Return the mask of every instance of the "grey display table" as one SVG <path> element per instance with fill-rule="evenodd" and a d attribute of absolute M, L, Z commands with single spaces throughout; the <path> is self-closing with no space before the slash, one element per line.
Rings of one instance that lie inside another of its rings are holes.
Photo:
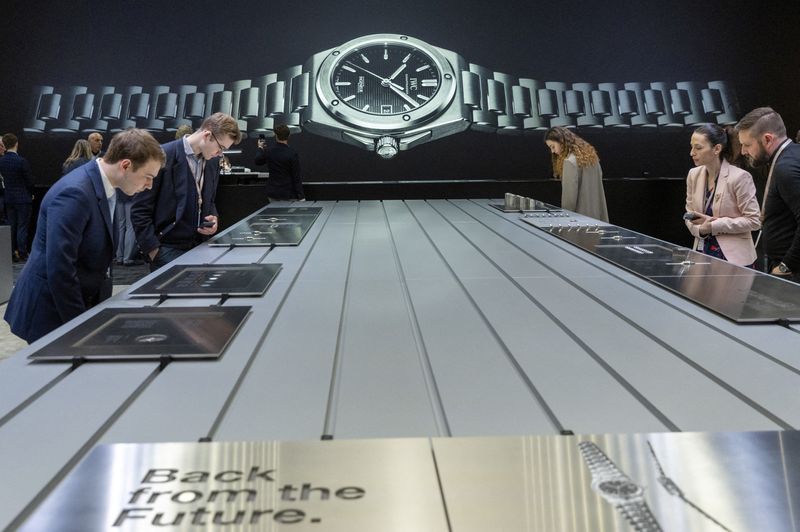
<path fill-rule="evenodd" d="M 0 364 L 0 529 L 37 506 L 52 489 L 97 443 L 293 440 L 412 437 L 585 434 L 684 431 L 744 431 L 794 429 L 800 426 L 800 339 L 797 326 L 736 324 L 521 221 L 518 214 L 501 213 L 481 200 L 304 203 L 324 209 L 298 247 L 199 247 L 177 260 L 184 264 L 282 263 L 282 270 L 265 294 L 257 298 L 166 299 L 159 306 L 248 305 L 253 311 L 218 361 L 87 363 L 74 367 L 64 363 L 30 364 L 26 356 L 100 311 L 95 308 Z M 159 301 L 119 294 L 102 307 L 142 307 Z"/>

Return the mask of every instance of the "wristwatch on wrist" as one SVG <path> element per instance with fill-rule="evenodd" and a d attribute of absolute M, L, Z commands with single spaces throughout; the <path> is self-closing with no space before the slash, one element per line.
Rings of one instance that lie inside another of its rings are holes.
<path fill-rule="evenodd" d="M 617 467 L 598 446 L 591 442 L 578 442 L 580 451 L 592 477 L 591 487 L 604 499 L 614 506 L 627 521 L 636 532 L 655 532 L 663 530 L 651 512 L 644 498 L 644 489 L 634 482 L 621 471 Z"/>
<path fill-rule="evenodd" d="M 786 275 L 790 275 L 792 272 L 785 263 L 781 262 L 777 265 L 777 269 L 780 274 Z"/>
<path fill-rule="evenodd" d="M 221 84 L 142 87 L 36 86 L 32 95 L 29 117 L 23 130 L 29 134 L 45 133 L 114 132 L 133 126 L 153 131 L 175 131 L 182 123 L 198 128 L 204 118 L 218 111 L 233 115 L 244 133 L 270 133 L 274 125 L 285 122 L 294 131 L 306 131 L 374 151 L 382 157 L 391 158 L 400 151 L 471 128 L 478 131 L 515 135 L 544 130 L 552 126 L 630 128 L 678 128 L 708 122 L 734 124 L 739 112 L 733 88 L 725 81 L 693 82 L 568 83 L 516 77 L 470 63 L 459 54 L 405 35 L 376 34 L 360 37 L 312 56 L 303 64 L 256 78 Z"/>

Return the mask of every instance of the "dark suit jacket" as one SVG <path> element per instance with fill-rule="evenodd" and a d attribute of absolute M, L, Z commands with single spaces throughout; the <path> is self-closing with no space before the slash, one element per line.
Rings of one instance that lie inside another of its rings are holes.
<path fill-rule="evenodd" d="M 276 199 L 304 199 L 300 170 L 299 156 L 293 148 L 283 143 L 277 143 L 268 150 L 259 149 L 254 162 L 258 165 L 262 165 L 266 162 L 268 166 L 269 176 L 267 183 L 267 196 Z"/>
<path fill-rule="evenodd" d="M 57 181 L 44 197 L 39 211 L 35 237 L 29 258 L 12 292 L 5 315 L 13 333 L 31 343 L 103 300 L 103 290 L 108 284 L 107 274 L 113 254 L 112 220 L 99 169 L 96 161 L 80 167 Z"/>
<path fill-rule="evenodd" d="M 62 175 L 66 175 L 73 170 L 89 162 L 89 159 L 81 157 L 71 162 L 69 165 L 62 165 Z"/>
<path fill-rule="evenodd" d="M 16 153 L 8 151 L 4 156 L 0 157 L 0 173 L 3 177 L 5 189 L 5 202 L 10 203 L 19 204 L 32 203 L 32 196 L 33 184 L 30 166 L 27 160 Z"/>
<path fill-rule="evenodd" d="M 764 216 L 762 237 L 765 254 L 774 262 L 782 261 L 795 273 L 800 272 L 800 145 L 792 143 L 785 148 L 778 160 L 774 162 L 775 167 L 764 207 Z"/>
<path fill-rule="evenodd" d="M 139 247 L 145 255 L 164 244 L 169 246 L 187 250 L 202 241 L 204 237 L 197 232 L 197 192 L 194 178 L 188 165 L 182 138 L 162 145 L 166 155 L 166 163 L 154 181 L 152 189 L 141 192 L 134 197 L 131 209 L 131 218 Z M 215 203 L 216 192 L 219 179 L 219 158 L 214 158 L 205 163 L 201 219 L 208 215 L 218 215 Z"/>

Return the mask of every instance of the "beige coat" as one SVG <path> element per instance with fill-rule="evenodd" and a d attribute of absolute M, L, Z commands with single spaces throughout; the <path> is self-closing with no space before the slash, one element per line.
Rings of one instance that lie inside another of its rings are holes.
<path fill-rule="evenodd" d="M 712 204 L 712 213 L 717 219 L 711 222 L 711 229 L 728 261 L 738 265 L 749 265 L 756 261 L 757 256 L 751 233 L 761 227 L 759 206 L 756 197 L 756 190 L 751 174 L 723 160 Z M 705 166 L 698 166 L 689 171 L 687 178 L 686 210 L 704 214 L 707 173 Z M 700 242 L 699 227 L 686 220 L 686 226 L 695 238 L 693 249 L 697 249 Z"/>
<path fill-rule="evenodd" d="M 575 154 L 570 154 L 564 161 L 561 180 L 562 184 L 562 193 L 561 204 L 562 208 L 605 222 L 609 221 L 602 180 L 602 170 L 599 163 L 585 168 L 579 168 Z"/>

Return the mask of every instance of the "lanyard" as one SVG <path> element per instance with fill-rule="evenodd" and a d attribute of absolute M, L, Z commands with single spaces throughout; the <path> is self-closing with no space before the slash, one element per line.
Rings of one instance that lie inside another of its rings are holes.
<path fill-rule="evenodd" d="M 769 190 L 774 169 L 783 150 L 791 143 L 791 139 L 787 139 L 781 146 L 776 153 L 770 168 L 767 179 L 765 187 L 764 196 L 762 200 L 761 211 L 760 218 L 763 224 L 765 213 L 766 201 Z"/>
<path fill-rule="evenodd" d="M 195 157 L 193 172 L 194 176 L 194 182 L 197 193 L 197 220 L 196 225 L 199 227 L 201 219 L 202 207 L 202 190 L 204 182 L 204 173 L 206 162 L 204 158 Z"/>

